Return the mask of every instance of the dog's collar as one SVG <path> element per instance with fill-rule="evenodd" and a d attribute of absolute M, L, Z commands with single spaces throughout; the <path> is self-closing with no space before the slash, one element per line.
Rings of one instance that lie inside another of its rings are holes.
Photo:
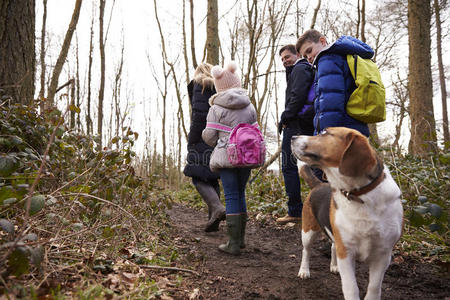
<path fill-rule="evenodd" d="M 383 169 L 382 167 L 378 175 L 367 185 L 357 189 L 354 189 L 350 191 L 346 191 L 342 189 L 340 190 L 343 195 L 349 200 L 351 201 L 355 201 L 363 204 L 365 202 L 358 196 L 360 196 L 367 193 L 371 191 L 381 183 L 385 178 L 385 174 Z"/>

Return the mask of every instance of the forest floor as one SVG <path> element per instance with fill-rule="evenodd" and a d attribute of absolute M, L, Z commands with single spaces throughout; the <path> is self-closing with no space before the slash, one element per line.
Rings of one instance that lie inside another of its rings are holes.
<path fill-rule="evenodd" d="M 180 256 L 177 265 L 197 271 L 199 275 L 184 276 L 183 286 L 192 292 L 188 295 L 175 295 L 176 299 L 236 299 L 343 299 L 339 274 L 329 273 L 330 254 L 329 243 L 326 239 L 316 240 L 311 259 L 311 279 L 300 280 L 297 276 L 301 258 L 301 225 L 288 224 L 281 226 L 277 225 L 271 216 L 261 217 L 250 216 L 246 237 L 247 246 L 239 257 L 233 257 L 219 251 L 217 246 L 227 240 L 225 222 L 220 225 L 220 231 L 206 234 L 203 230 L 207 215 L 205 211 L 201 211 L 176 203 L 168 212 L 170 229 L 176 247 Z M 385 275 L 382 288 L 382 299 L 450 299 L 450 271 L 429 262 L 421 262 L 408 256 L 404 257 L 397 253 Z M 368 279 L 367 267 L 362 264 L 357 264 L 357 278 L 361 296 L 363 298 L 367 287 Z"/>

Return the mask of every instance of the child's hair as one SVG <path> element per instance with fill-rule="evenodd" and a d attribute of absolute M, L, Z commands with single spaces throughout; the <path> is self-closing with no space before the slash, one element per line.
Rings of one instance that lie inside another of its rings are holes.
<path fill-rule="evenodd" d="M 300 52 L 300 50 L 304 43 L 308 41 L 314 43 L 318 43 L 320 38 L 324 35 L 320 33 L 320 32 L 314 29 L 310 29 L 306 31 L 298 38 L 296 45 L 296 48 L 297 52 Z"/>
<path fill-rule="evenodd" d="M 286 49 L 287 50 L 292 53 L 295 54 L 297 54 L 297 51 L 295 45 L 291 44 L 288 44 L 284 46 L 279 50 L 279 54 L 281 57 L 282 51 L 283 53 Z"/>

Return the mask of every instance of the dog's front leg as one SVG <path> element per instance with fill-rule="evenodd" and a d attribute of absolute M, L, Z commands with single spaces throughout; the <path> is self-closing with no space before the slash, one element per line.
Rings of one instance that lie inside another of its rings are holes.
<path fill-rule="evenodd" d="M 385 251 L 387 252 L 376 256 L 370 261 L 369 266 L 369 282 L 366 295 L 364 300 L 377 300 L 381 298 L 381 291 L 382 283 L 385 272 L 389 265 L 391 260 L 391 251 Z"/>
<path fill-rule="evenodd" d="M 335 244 L 336 243 L 332 242 L 331 247 L 331 254 L 330 271 L 332 273 L 339 273 L 338 266 L 337 267 L 336 250 Z"/>
<path fill-rule="evenodd" d="M 354 300 L 359 299 L 359 291 L 356 279 L 355 272 L 355 258 L 351 255 L 347 254 L 346 258 L 340 258 L 338 257 L 337 262 L 340 275 L 341 279 L 342 289 L 344 296 L 345 300 Z"/>

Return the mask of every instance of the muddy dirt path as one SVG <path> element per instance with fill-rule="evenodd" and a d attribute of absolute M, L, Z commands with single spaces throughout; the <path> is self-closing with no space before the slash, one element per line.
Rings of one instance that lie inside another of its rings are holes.
<path fill-rule="evenodd" d="M 343 299 L 339 275 L 331 274 L 329 270 L 330 255 L 329 244 L 325 239 L 316 241 L 311 260 L 311 279 L 300 280 L 297 275 L 301 257 L 301 248 L 300 225 L 290 226 L 278 226 L 271 217 L 256 221 L 254 216 L 250 216 L 246 234 L 247 246 L 239 257 L 232 257 L 217 250 L 217 246 L 226 240 L 226 229 L 223 221 L 218 233 L 203 233 L 203 227 L 206 220 L 206 212 L 197 210 L 178 204 L 168 212 L 171 225 L 173 228 L 175 243 L 181 256 L 181 262 L 185 267 L 196 270 L 200 275 L 187 278 L 185 283 L 191 290 L 198 289 L 198 299 Z M 429 264 L 422 264 L 405 258 L 402 263 L 392 263 L 387 272 L 383 284 L 383 299 L 450 299 L 450 275 Z M 357 265 L 357 275 L 361 298 L 364 297 L 368 281 L 367 267 Z"/>

